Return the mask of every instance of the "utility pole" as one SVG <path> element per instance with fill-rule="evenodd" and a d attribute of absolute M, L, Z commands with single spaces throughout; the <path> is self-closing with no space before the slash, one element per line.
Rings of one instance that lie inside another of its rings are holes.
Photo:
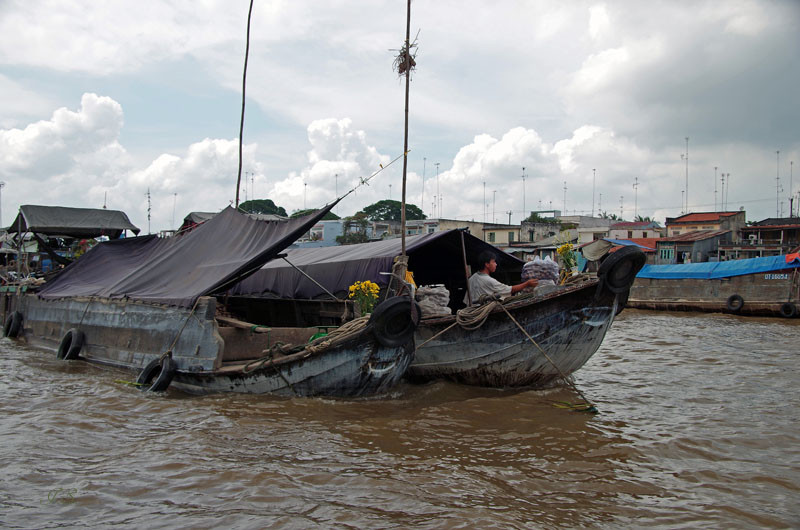
<path fill-rule="evenodd" d="M 173 194 L 173 203 L 172 222 L 171 227 L 174 231 L 175 229 L 175 216 L 176 202 L 177 194 L 175 191 Z"/>
<path fill-rule="evenodd" d="M 483 181 L 483 221 L 485 224 L 486 220 L 487 207 L 486 198 L 486 183 L 487 182 Z"/>
<path fill-rule="evenodd" d="M 780 151 L 778 150 L 776 153 L 776 217 L 780 217 L 779 204 L 780 181 L 779 176 L 779 155 Z"/>
<path fill-rule="evenodd" d="M 151 196 L 150 191 L 148 186 L 146 194 L 147 200 L 147 210 L 148 230 L 148 234 L 152 233 L 151 232 L 150 222 L 151 220 Z"/>
<path fill-rule="evenodd" d="M 635 181 L 633 185 L 633 188 L 635 192 L 635 203 L 634 220 L 635 222 L 638 212 L 638 177 L 635 177 Z"/>
<path fill-rule="evenodd" d="M 335 195 L 336 195 L 334 199 L 338 199 L 338 173 L 335 173 Z M 336 208 L 338 215 L 338 202 Z"/>
<path fill-rule="evenodd" d="M 511 222 L 512 210 L 509 210 L 507 213 L 509 217 L 508 223 L 510 226 Z"/>
<path fill-rule="evenodd" d="M 598 205 L 598 214 L 600 215 L 602 211 L 601 207 L 602 199 L 602 193 L 599 194 Z"/>
<path fill-rule="evenodd" d="M 389 187 L 389 200 L 391 200 L 392 194 L 391 196 L 391 191 L 392 185 L 390 182 Z"/>
<path fill-rule="evenodd" d="M 592 203 L 591 216 L 594 217 L 595 197 L 596 172 L 596 169 L 593 169 L 593 185 L 592 192 L 593 190 L 592 199 Z"/>
<path fill-rule="evenodd" d="M 793 161 L 790 161 L 790 213 L 790 217 L 794 217 L 793 210 L 793 174 Z M 2 226 L 1 222 L 0 226 Z"/>
<path fill-rule="evenodd" d="M 306 207 L 306 203 L 307 187 L 307 182 L 304 182 L 304 197 L 303 208 L 305 211 Z"/>
<path fill-rule="evenodd" d="M 566 201 L 567 187 L 567 183 L 568 182 L 564 181 L 564 185 L 563 189 L 564 189 L 563 209 L 565 215 L 567 214 L 566 207 Z"/>
<path fill-rule="evenodd" d="M 620 220 L 624 219 L 623 218 L 623 196 L 620 196 Z"/>
<path fill-rule="evenodd" d="M 717 209 L 717 171 L 718 167 L 716 165 L 714 168 L 715 172 L 714 177 L 714 210 L 716 213 Z"/>
<path fill-rule="evenodd" d="M 440 163 L 438 162 L 437 161 L 434 165 L 436 166 L 436 182 L 437 194 L 435 197 L 435 203 L 438 199 L 436 198 L 439 197 L 440 192 L 439 187 L 439 167 Z M 438 208 L 435 206 L 434 211 L 434 215 L 436 218 Z M 441 216 L 441 212 L 439 212 L 437 218 Z M 438 206 L 438 203 L 435 204 Z"/>
<path fill-rule="evenodd" d="M 2 223 L 2 191 L 3 187 L 7 184 L 3 181 L 0 181 L 0 227 L 3 226 Z"/>
<path fill-rule="evenodd" d="M 728 201 L 729 193 L 731 185 L 731 181 L 730 176 L 732 175 L 728 172 L 727 174 L 726 172 L 727 184 L 725 194 L 725 208 L 727 211 L 728 205 Z"/>
<path fill-rule="evenodd" d="M 686 204 L 685 211 L 688 215 L 689 211 L 689 197 L 688 193 L 689 171 L 689 137 L 685 137 L 686 142 L 685 165 L 685 180 Z"/>
<path fill-rule="evenodd" d="M 423 165 L 422 186 L 422 190 L 421 197 L 420 206 L 423 210 L 423 216 L 424 214 L 424 185 L 426 169 L 426 157 L 424 157 L 423 160 Z"/>
<path fill-rule="evenodd" d="M 523 165 L 522 170 L 522 175 L 523 201 L 522 218 L 525 219 L 526 217 L 526 202 L 525 181 L 525 168 Z"/>
<path fill-rule="evenodd" d="M 495 209 L 496 201 L 496 190 L 493 190 L 493 212 L 492 223 L 496 223 Z"/>

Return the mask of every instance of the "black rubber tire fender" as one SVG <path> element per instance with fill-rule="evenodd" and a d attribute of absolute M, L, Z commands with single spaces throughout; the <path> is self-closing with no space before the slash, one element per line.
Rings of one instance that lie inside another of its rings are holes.
<path fill-rule="evenodd" d="M 22 314 L 18 311 L 13 311 L 6 319 L 4 325 L 3 332 L 5 337 L 14 338 L 18 337 L 22 330 L 23 318 Z"/>
<path fill-rule="evenodd" d="M 741 296 L 737 294 L 732 294 L 734 295 L 729 296 L 726 302 L 726 308 L 730 311 L 735 313 L 741 310 L 744 304 L 744 300 Z"/>
<path fill-rule="evenodd" d="M 368 322 L 368 326 L 377 340 L 385 347 L 397 347 L 405 345 L 411 340 L 418 325 L 421 313 L 418 304 L 406 296 L 395 296 L 382 302 L 376 306 Z"/>
<path fill-rule="evenodd" d="M 617 294 L 617 307 L 616 311 L 615 316 L 619 314 L 626 306 L 628 301 L 630 290 L 628 290 Z"/>
<path fill-rule="evenodd" d="M 155 359 L 146 365 L 138 377 L 136 382 L 141 390 L 153 392 L 161 392 L 166 391 L 173 379 L 176 371 L 176 362 L 169 356 Z"/>
<path fill-rule="evenodd" d="M 792 302 L 786 302 L 781 305 L 779 309 L 781 316 L 788 318 L 794 318 L 797 314 L 797 308 Z"/>
<path fill-rule="evenodd" d="M 646 262 L 646 256 L 640 249 L 634 246 L 623 246 L 623 247 L 607 255 L 603 260 L 598 270 L 598 277 L 602 279 L 607 289 L 613 293 L 621 293 L 629 290 L 634 281 L 636 276 Z"/>
<path fill-rule="evenodd" d="M 73 360 L 78 358 L 83 347 L 85 336 L 83 332 L 76 328 L 71 328 L 66 333 L 62 339 L 57 352 L 57 358 L 64 360 Z"/>

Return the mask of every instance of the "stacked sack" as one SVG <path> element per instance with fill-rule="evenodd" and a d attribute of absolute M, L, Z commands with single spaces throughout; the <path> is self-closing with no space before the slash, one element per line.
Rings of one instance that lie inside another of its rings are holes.
<path fill-rule="evenodd" d="M 526 262 L 522 270 L 521 277 L 523 281 L 533 278 L 539 280 L 539 284 L 544 285 L 549 283 L 556 284 L 559 278 L 559 265 L 548 256 L 543 260 L 537 256 L 531 261 Z"/>
<path fill-rule="evenodd" d="M 448 306 L 450 299 L 450 293 L 444 285 L 431 285 L 419 287 L 416 292 L 416 299 L 421 309 L 423 317 L 435 315 L 452 314 L 451 310 Z"/>

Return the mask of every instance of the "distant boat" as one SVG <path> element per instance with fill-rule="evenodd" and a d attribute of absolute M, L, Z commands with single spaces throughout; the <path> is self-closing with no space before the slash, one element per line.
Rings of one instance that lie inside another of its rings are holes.
<path fill-rule="evenodd" d="M 721 312 L 746 315 L 780 316 L 789 318 L 798 316 L 800 301 L 800 253 L 727 261 L 668 265 L 647 265 L 639 272 L 631 290 L 628 305 L 635 308 L 646 309 Z"/>
<path fill-rule="evenodd" d="M 281 322 L 271 321 L 263 300 L 238 297 L 230 302 L 223 296 L 227 288 L 257 270 L 309 229 L 330 209 L 332 205 L 306 217 L 277 222 L 258 221 L 229 207 L 184 236 L 165 239 L 152 236 L 113 240 L 99 244 L 42 287 L 22 293 L 21 285 L 4 287 L 4 334 L 56 352 L 60 359 L 77 359 L 139 371 L 137 383 L 145 389 L 160 391 L 170 386 L 197 393 L 226 391 L 306 396 L 361 396 L 386 391 L 401 379 L 413 357 L 414 306 L 408 297 L 391 298 L 376 308 L 371 317 L 355 318 L 352 301 L 327 309 L 324 303 L 315 303 L 312 312 L 284 314 Z"/>

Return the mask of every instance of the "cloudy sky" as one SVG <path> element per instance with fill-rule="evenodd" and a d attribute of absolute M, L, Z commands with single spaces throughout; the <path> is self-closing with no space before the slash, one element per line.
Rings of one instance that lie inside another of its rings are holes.
<path fill-rule="evenodd" d="M 749 221 L 789 214 L 789 196 L 800 191 L 800 7 L 797 0 L 636 1 L 416 0 L 412 6 L 412 35 L 418 35 L 417 68 L 411 82 L 408 202 L 422 206 L 427 216 L 518 223 L 527 211 L 556 209 L 585 214 L 604 211 L 630 219 L 637 213 L 660 221 L 683 211 L 746 210 Z M 148 231 L 148 189 L 151 197 L 150 231 L 169 229 L 191 211 L 218 211 L 233 202 L 236 190 L 239 120 L 248 2 L 244 0 L 38 1 L 0 0 L 0 179 L 2 183 L 2 222 L 9 223 L 20 203 L 122 209 L 136 225 Z M 393 59 L 405 36 L 405 1 L 254 0 L 248 75 L 241 198 L 270 198 L 289 211 L 320 206 L 387 166 L 336 208 L 346 216 L 379 199 L 400 199 L 402 159 L 389 165 L 403 150 L 404 83 L 392 70 Z"/>

